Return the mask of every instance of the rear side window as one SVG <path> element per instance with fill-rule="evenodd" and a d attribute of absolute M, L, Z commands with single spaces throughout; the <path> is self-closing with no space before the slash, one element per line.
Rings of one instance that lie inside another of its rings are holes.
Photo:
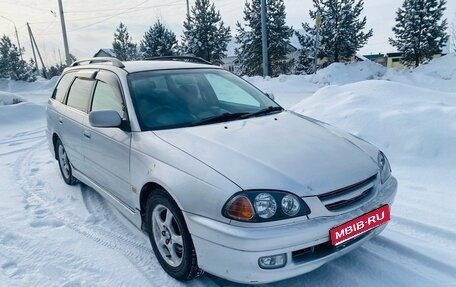
<path fill-rule="evenodd" d="M 76 78 L 71 87 L 69 93 L 67 101 L 67 105 L 77 109 L 84 112 L 87 112 L 91 95 L 92 89 L 94 82 L 93 80 L 82 79 L 80 78 Z"/>
<path fill-rule="evenodd" d="M 70 73 L 65 74 L 60 80 L 56 88 L 52 97 L 52 98 L 57 100 L 58 101 L 63 103 L 68 89 L 74 78 L 75 73 L 74 72 L 70 72 Z"/>
<path fill-rule="evenodd" d="M 106 83 L 99 81 L 96 86 L 93 99 L 92 107 L 91 111 L 104 110 L 116 110 L 123 119 L 125 117 L 124 112 L 124 107 L 122 97 L 120 93 L 117 89 Z"/>

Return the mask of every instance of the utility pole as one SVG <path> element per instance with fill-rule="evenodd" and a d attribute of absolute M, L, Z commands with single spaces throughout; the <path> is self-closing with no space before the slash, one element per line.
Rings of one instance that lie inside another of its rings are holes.
<path fill-rule="evenodd" d="M 187 18 L 190 18 L 190 9 L 189 0 L 186 0 L 187 10 Z"/>
<path fill-rule="evenodd" d="M 266 23 L 267 19 L 267 11 L 266 0 L 261 0 L 261 13 L 262 33 L 262 46 L 263 66 L 263 75 L 264 77 L 269 76 L 269 59 L 268 50 L 267 31 L 267 27 Z"/>
<path fill-rule="evenodd" d="M 28 30 L 31 41 L 33 53 L 34 54 L 35 62 L 37 70 L 38 70 L 38 64 L 37 66 L 35 51 L 33 47 L 35 46 L 38 56 L 42 65 L 42 68 L 44 77 L 47 77 L 46 68 L 44 62 L 42 58 L 38 47 L 35 40 L 34 36 L 30 27 L 29 23 L 27 23 Z"/>
<path fill-rule="evenodd" d="M 316 21 L 315 19 L 315 24 L 316 34 L 315 39 L 314 54 L 315 52 L 314 59 L 314 70 L 315 74 L 316 74 L 318 67 L 318 52 L 320 43 L 320 35 L 321 19 L 321 15 L 319 10 L 317 13 Z"/>
<path fill-rule="evenodd" d="M 16 39 L 17 39 L 18 46 L 21 59 L 22 61 L 23 59 L 22 51 L 18 35 L 17 29 L 15 23 L 10 19 L 6 17 L 2 16 L 0 16 L 2 18 L 12 23 L 14 26 Z"/>
<path fill-rule="evenodd" d="M 72 61 L 70 56 L 68 44 L 66 28 L 65 22 L 63 9 L 62 0 L 58 0 L 59 8 L 59 12 L 61 23 L 62 32 L 63 36 L 64 46 L 65 53 L 66 63 L 68 66 L 71 65 L 71 61 Z"/>
<path fill-rule="evenodd" d="M 35 67 L 37 71 L 39 70 L 38 65 L 38 64 L 35 51 L 34 45 L 32 37 L 32 33 L 28 22 L 26 24 L 27 26 L 30 40 L 33 54 L 34 59 Z"/>

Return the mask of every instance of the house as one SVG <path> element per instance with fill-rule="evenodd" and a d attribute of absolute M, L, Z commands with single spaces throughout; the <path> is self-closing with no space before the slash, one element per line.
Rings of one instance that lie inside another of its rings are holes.
<path fill-rule="evenodd" d="M 239 65 L 237 62 L 237 57 L 235 51 L 236 48 L 240 47 L 240 43 L 239 45 L 233 36 L 231 40 L 228 44 L 227 51 L 227 56 L 222 59 L 222 67 L 230 72 L 237 73 L 239 69 Z M 287 56 L 289 60 L 293 59 L 297 61 L 299 57 L 299 50 L 300 46 L 296 36 L 294 34 L 290 39 L 289 49 L 289 53 Z"/>
<path fill-rule="evenodd" d="M 93 57 L 116 57 L 115 53 L 113 49 L 101 49 L 96 53 L 95 53 Z"/>
<path fill-rule="evenodd" d="M 406 68 L 406 66 L 402 61 L 403 53 L 401 52 L 395 52 L 393 53 L 388 53 L 386 54 L 387 62 L 387 67 L 389 68 L 393 68 L 402 69 Z"/>
<path fill-rule="evenodd" d="M 407 67 L 402 61 L 403 57 L 403 53 L 401 52 L 395 52 L 393 53 L 388 53 L 386 54 L 387 60 L 387 66 L 388 68 L 392 68 L 403 69 Z M 439 53 L 441 54 L 435 54 L 433 57 L 433 59 L 439 58 L 445 55 L 444 53 Z"/>

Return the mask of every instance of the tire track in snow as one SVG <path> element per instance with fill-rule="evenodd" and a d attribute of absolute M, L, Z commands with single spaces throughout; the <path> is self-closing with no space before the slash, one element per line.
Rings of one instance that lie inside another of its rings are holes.
<path fill-rule="evenodd" d="M 116 251 L 128 259 L 144 278 L 153 286 L 174 282 L 173 286 L 177 282 L 162 271 L 160 266 L 154 255 L 151 247 L 142 245 L 133 239 L 114 233 L 102 226 L 97 224 L 91 224 L 79 216 L 70 212 L 66 212 L 58 207 L 54 208 L 53 204 L 58 204 L 58 200 L 53 199 L 48 193 L 52 193 L 52 189 L 46 183 L 32 176 L 28 173 L 32 168 L 34 154 L 41 149 L 47 148 L 46 139 L 42 139 L 28 149 L 29 151 L 17 159 L 15 163 L 14 170 L 16 181 L 19 185 L 25 196 L 26 208 L 39 208 L 42 206 L 47 206 L 49 212 L 59 221 L 72 230 L 106 248 Z M 116 218 L 116 214 L 112 213 L 106 217 Z M 118 225 L 123 225 L 118 219 L 117 221 Z M 151 275 L 157 274 L 157 277 Z"/>
<path fill-rule="evenodd" d="M 444 262 L 431 257 L 405 245 L 407 242 L 397 242 L 392 239 L 387 238 L 383 236 L 379 236 L 367 242 L 362 248 L 374 256 L 379 257 L 389 262 L 393 265 L 400 265 L 401 267 L 405 267 L 413 273 L 415 269 L 420 270 L 420 276 L 426 276 L 429 280 L 431 275 L 433 279 L 437 282 L 443 277 L 451 278 L 451 280 L 441 280 L 444 282 L 456 282 L 456 268 Z M 423 270 L 428 270 L 424 274 Z M 443 283 L 442 286 L 446 286 Z"/>
<path fill-rule="evenodd" d="M 395 215 L 393 217 L 393 222 L 396 224 L 405 226 L 413 229 L 421 233 L 445 240 L 446 241 L 450 242 L 454 245 L 456 238 L 456 233 L 449 230 L 447 230 L 431 225 L 410 219 Z"/>

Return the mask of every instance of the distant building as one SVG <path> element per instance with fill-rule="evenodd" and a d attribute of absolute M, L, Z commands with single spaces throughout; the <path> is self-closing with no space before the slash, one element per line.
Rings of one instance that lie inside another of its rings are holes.
<path fill-rule="evenodd" d="M 239 71 L 239 64 L 237 61 L 237 57 L 235 53 L 235 49 L 240 47 L 240 43 L 239 45 L 233 36 L 231 40 L 228 44 L 227 51 L 227 56 L 222 59 L 223 64 L 222 65 L 223 68 L 231 72 L 236 73 Z M 299 50 L 300 46 L 297 38 L 294 34 L 290 39 L 289 52 L 287 56 L 289 60 L 293 59 L 297 61 L 299 57 Z"/>
<path fill-rule="evenodd" d="M 403 53 L 401 52 L 396 52 L 392 53 L 388 53 L 386 54 L 387 62 L 387 67 L 389 68 L 393 68 L 402 69 L 406 68 L 406 66 L 402 61 L 403 57 Z"/>
<path fill-rule="evenodd" d="M 95 53 L 93 57 L 116 57 L 115 53 L 113 49 L 101 49 L 96 53 Z"/>
<path fill-rule="evenodd" d="M 364 57 L 371 61 L 379 64 L 386 67 L 387 65 L 387 58 L 385 54 L 382 54 L 380 53 L 378 54 L 364 55 Z"/>

